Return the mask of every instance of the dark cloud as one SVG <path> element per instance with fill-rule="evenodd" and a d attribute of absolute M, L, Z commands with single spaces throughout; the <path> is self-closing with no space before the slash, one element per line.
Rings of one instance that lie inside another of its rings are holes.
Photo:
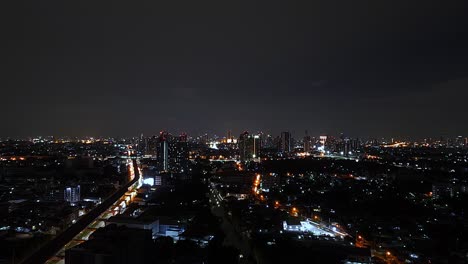
<path fill-rule="evenodd" d="M 468 126 L 463 99 L 468 97 L 466 83 L 468 68 L 468 23 L 463 2 L 447 1 L 218 1 L 154 1 L 134 3 L 127 1 L 34 1 L 28 2 L 13 1 L 2 9 L 2 77 L 0 81 L 3 113 L 0 135 L 8 136 L 42 134 L 69 135 L 131 135 L 141 133 L 149 134 L 164 129 L 193 133 L 253 130 L 276 132 L 289 129 L 301 135 L 306 128 L 312 133 L 345 133 L 364 136 L 429 136 L 467 134 Z"/>

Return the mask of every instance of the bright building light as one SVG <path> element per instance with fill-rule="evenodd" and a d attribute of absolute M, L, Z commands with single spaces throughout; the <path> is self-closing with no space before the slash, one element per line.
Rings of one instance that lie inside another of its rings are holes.
<path fill-rule="evenodd" d="M 146 185 L 154 186 L 154 178 L 150 177 L 152 178 L 147 178 L 143 180 L 143 183 Z"/>

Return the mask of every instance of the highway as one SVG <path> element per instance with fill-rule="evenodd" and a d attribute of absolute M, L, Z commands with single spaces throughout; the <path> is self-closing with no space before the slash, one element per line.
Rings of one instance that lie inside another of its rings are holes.
<path fill-rule="evenodd" d="M 129 158 L 128 163 L 130 177 L 130 181 L 115 192 L 108 198 L 95 208 L 77 220 L 77 222 L 48 242 L 21 263 L 27 264 L 40 263 L 46 263 L 50 264 L 55 263 L 64 263 L 65 250 L 86 241 L 89 237 L 96 229 L 105 225 L 105 220 L 115 214 L 120 213 L 122 206 L 125 207 L 126 200 L 126 195 L 129 191 L 138 187 L 141 183 L 137 160 L 136 159 L 130 160 Z"/>

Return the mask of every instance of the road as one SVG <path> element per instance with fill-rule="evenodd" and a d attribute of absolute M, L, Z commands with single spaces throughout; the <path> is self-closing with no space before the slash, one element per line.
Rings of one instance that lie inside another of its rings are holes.
<path fill-rule="evenodd" d="M 41 247 L 34 253 L 22 262 L 23 264 L 44 263 L 64 263 L 65 250 L 86 241 L 91 233 L 98 228 L 104 226 L 104 221 L 114 214 L 115 208 L 123 202 L 128 191 L 138 186 L 141 182 L 137 161 L 136 159 L 132 160 L 129 159 L 128 164 L 129 165 L 130 181 L 95 208 L 82 217 L 74 224 Z"/>
<path fill-rule="evenodd" d="M 225 235 L 226 236 L 223 242 L 224 245 L 236 247 L 247 260 L 251 256 L 252 252 L 251 248 L 250 239 L 243 236 L 236 228 L 232 221 L 231 216 L 227 214 L 224 206 L 222 197 L 217 189 L 215 184 L 211 183 L 210 188 L 210 198 L 211 210 L 214 215 L 222 220 L 221 228 Z M 243 261 L 238 263 L 244 263 Z"/>

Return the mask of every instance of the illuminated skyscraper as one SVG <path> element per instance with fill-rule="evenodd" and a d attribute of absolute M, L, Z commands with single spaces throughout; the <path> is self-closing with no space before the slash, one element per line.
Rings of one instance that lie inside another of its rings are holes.
<path fill-rule="evenodd" d="M 158 166 L 160 171 L 168 171 L 169 169 L 169 151 L 168 140 L 169 134 L 165 131 L 161 131 L 158 139 L 157 152 L 157 160 Z"/>
<path fill-rule="evenodd" d="M 75 203 L 80 201 L 80 185 L 76 185 L 78 186 L 68 187 L 66 187 L 64 191 L 64 200 L 70 203 Z"/>
<path fill-rule="evenodd" d="M 181 173 L 183 172 L 187 172 L 189 168 L 189 157 L 188 159 L 189 152 L 188 148 L 187 135 L 184 133 L 177 138 L 173 138 L 169 143 L 168 141 L 169 147 L 169 170 L 173 172 Z"/>
<path fill-rule="evenodd" d="M 261 148 L 261 141 L 260 136 L 256 135 L 251 135 L 246 131 L 240 135 L 238 143 L 239 147 L 239 153 L 241 162 L 242 161 L 248 161 L 259 157 L 259 153 Z"/>
<path fill-rule="evenodd" d="M 325 146 L 327 142 L 327 136 L 320 136 L 320 146 L 318 147 L 320 151 L 323 151 L 321 152 L 325 151 Z"/>
<path fill-rule="evenodd" d="M 165 131 L 162 131 L 159 136 L 157 140 L 157 167 L 160 172 L 168 172 L 181 173 L 189 171 L 189 146 L 187 134 L 183 133 L 177 137 L 172 135 Z"/>

